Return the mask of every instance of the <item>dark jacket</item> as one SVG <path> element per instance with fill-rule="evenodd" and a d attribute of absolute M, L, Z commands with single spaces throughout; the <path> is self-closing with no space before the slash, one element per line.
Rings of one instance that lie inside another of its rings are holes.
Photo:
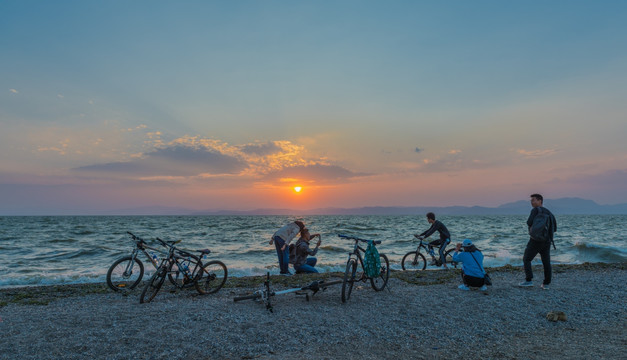
<path fill-rule="evenodd" d="M 291 264 L 292 262 L 294 266 L 300 266 L 305 264 L 308 256 L 315 256 L 318 250 L 318 245 L 312 250 L 307 242 L 301 239 L 299 239 L 294 246 L 295 246 L 294 258 L 289 260 Z"/>
<path fill-rule="evenodd" d="M 547 209 L 541 206 L 542 210 L 549 213 L 551 223 L 549 227 L 549 236 L 551 243 L 553 240 L 554 232 L 558 231 L 557 230 L 557 223 L 555 218 L 553 214 Z M 527 222 L 528 227 L 531 227 L 533 225 L 533 221 L 535 217 L 536 217 L 540 210 L 539 209 L 540 207 L 536 207 L 531 210 L 531 211 L 529 216 Z"/>
<path fill-rule="evenodd" d="M 419 235 L 425 237 L 429 237 L 431 235 L 436 231 L 438 231 L 440 235 L 440 239 L 443 240 L 450 239 L 450 234 L 448 230 L 444 224 L 438 220 L 435 220 L 435 221 L 427 231 L 426 231 Z"/>

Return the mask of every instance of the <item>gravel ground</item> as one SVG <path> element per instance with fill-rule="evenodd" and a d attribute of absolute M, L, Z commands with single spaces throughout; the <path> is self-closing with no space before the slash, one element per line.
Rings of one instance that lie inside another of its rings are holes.
<path fill-rule="evenodd" d="M 341 285 L 334 286 L 306 301 L 304 297 L 290 294 L 273 297 L 274 313 L 268 312 L 262 304 L 253 301 L 233 302 L 233 297 L 253 292 L 260 287 L 228 287 L 213 295 L 198 296 L 193 289 L 171 293 L 166 286 L 150 304 L 139 304 L 140 288 L 124 295 L 107 291 L 104 285 L 45 287 L 0 290 L 0 359 L 43 359 L 261 359 L 300 358 L 323 359 L 366 358 L 370 359 L 391 358 L 443 359 L 448 358 L 527 359 L 541 358 L 562 359 L 627 359 L 626 264 L 588 264 L 580 266 L 556 266 L 551 290 L 543 291 L 536 285 L 533 289 L 513 286 L 522 279 L 522 270 L 518 268 L 493 269 L 491 273 L 494 284 L 487 292 L 458 290 L 458 271 L 397 272 L 390 278 L 389 289 L 377 293 L 366 283 L 359 283 L 346 305 L 340 302 Z M 273 291 L 310 282 L 312 277 L 294 276 L 289 278 L 273 277 Z M 545 316 L 552 311 L 564 311 L 567 321 L 549 322 Z M 541 269 L 535 269 L 535 274 L 541 276 Z"/>

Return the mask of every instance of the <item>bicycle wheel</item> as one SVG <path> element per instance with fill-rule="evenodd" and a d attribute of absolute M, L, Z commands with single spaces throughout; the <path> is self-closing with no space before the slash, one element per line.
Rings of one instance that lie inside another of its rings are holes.
<path fill-rule="evenodd" d="M 420 253 L 416 251 L 411 251 L 413 252 L 409 252 L 403 257 L 401 265 L 403 270 L 424 270 L 426 267 L 426 260 L 424 256 Z"/>
<path fill-rule="evenodd" d="M 389 262 L 385 254 L 379 253 L 380 257 L 381 267 L 379 276 L 370 279 L 372 288 L 376 291 L 380 291 L 384 289 L 388 281 L 389 277 Z"/>
<path fill-rule="evenodd" d="M 343 303 L 349 300 L 355 280 L 355 275 L 357 267 L 357 263 L 355 259 L 350 259 L 347 263 L 342 286 L 341 299 Z"/>
<path fill-rule="evenodd" d="M 165 281 L 167 270 L 164 266 L 160 266 L 155 272 L 144 288 L 140 297 L 140 303 L 148 303 L 153 300 L 159 291 Z"/>
<path fill-rule="evenodd" d="M 113 291 L 128 290 L 135 288 L 142 279 L 144 271 L 143 263 L 137 258 L 133 259 L 131 256 L 127 256 L 115 261 L 108 270 L 106 277 L 107 284 Z"/>
<path fill-rule="evenodd" d="M 450 249 L 445 252 L 445 257 L 447 265 L 447 266 L 455 268 L 457 268 L 459 264 L 458 262 L 453 261 L 453 254 L 455 250 L 454 248 Z"/>
<path fill-rule="evenodd" d="M 202 269 L 197 280 L 194 283 L 197 290 L 200 294 L 210 294 L 219 291 L 223 286 L 227 280 L 228 272 L 226 265 L 220 261 L 212 260 L 205 264 Z"/>

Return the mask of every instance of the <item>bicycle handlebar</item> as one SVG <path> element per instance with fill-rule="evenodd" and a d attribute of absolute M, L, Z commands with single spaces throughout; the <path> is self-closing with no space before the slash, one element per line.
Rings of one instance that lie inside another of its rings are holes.
<path fill-rule="evenodd" d="M 147 243 L 141 238 L 135 235 L 129 231 L 126 232 L 131 236 L 131 237 L 134 241 L 138 241 L 143 244 Z"/>
<path fill-rule="evenodd" d="M 337 235 L 341 238 L 358 241 L 364 242 L 368 243 L 366 242 L 372 241 L 370 240 L 362 239 L 357 237 L 340 234 Z M 376 240 L 372 242 L 377 245 L 382 243 L 381 242 L 380 240 Z"/>

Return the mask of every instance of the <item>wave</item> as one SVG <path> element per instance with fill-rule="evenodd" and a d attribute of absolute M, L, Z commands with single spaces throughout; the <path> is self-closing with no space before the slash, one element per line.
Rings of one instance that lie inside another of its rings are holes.
<path fill-rule="evenodd" d="M 48 244 L 69 243 L 73 243 L 77 242 L 77 240 L 73 238 L 58 238 L 56 239 L 52 239 L 47 241 Z"/>
<path fill-rule="evenodd" d="M 66 275 L 50 276 L 45 274 L 43 275 L 38 275 L 22 277 L 13 277 L 0 279 L 0 288 L 15 287 L 51 285 L 72 284 L 95 283 L 100 283 L 105 281 L 105 277 L 101 274 L 87 275 Z"/>
<path fill-rule="evenodd" d="M 348 253 L 350 249 L 344 248 L 346 247 L 341 247 L 330 245 L 323 245 L 318 249 L 330 252 L 339 253 Z"/>
<path fill-rule="evenodd" d="M 584 262 L 623 262 L 627 261 L 627 249 L 610 246 L 606 246 L 594 244 L 588 244 L 584 242 L 578 242 L 572 247 L 578 252 L 577 257 L 580 260 Z"/>

